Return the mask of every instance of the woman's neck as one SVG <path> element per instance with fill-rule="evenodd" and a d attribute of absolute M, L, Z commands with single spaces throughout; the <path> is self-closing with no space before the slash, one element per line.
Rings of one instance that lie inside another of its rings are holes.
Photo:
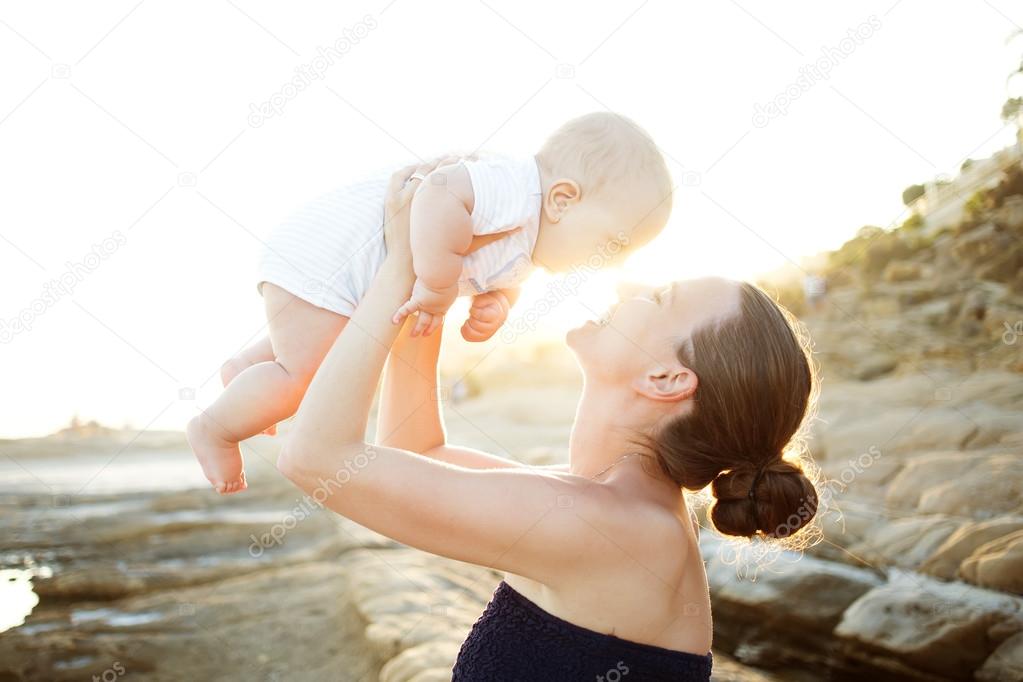
<path fill-rule="evenodd" d="M 578 407 L 570 439 L 570 471 L 574 474 L 590 478 L 611 467 L 625 456 L 639 451 L 635 438 L 646 429 L 635 421 L 635 396 L 623 396 L 618 392 L 603 389 L 588 383 L 584 388 Z"/>

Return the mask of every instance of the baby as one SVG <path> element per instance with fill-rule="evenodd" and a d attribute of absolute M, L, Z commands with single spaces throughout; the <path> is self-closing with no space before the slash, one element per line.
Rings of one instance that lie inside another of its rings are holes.
<path fill-rule="evenodd" d="M 517 288 L 536 266 L 558 273 L 586 263 L 595 254 L 628 252 L 652 240 L 664 226 L 671 210 L 672 184 L 663 158 L 650 137 L 631 121 L 612 113 L 593 113 L 571 120 L 553 133 L 534 157 L 461 160 L 426 174 L 411 203 L 411 239 L 416 282 L 410 299 L 395 313 L 395 324 L 414 312 L 418 318 L 412 333 L 432 334 L 458 295 L 474 297 L 461 335 L 468 341 L 488 340 L 502 325 L 517 296 Z M 258 287 L 264 298 L 269 335 L 224 364 L 221 374 L 225 389 L 218 399 L 187 425 L 187 436 L 208 480 L 224 495 L 246 488 L 239 442 L 262 432 L 273 432 L 276 423 L 293 415 L 319 365 L 357 306 L 386 255 L 382 227 L 388 178 L 383 176 L 348 185 L 317 199 L 279 226 L 268 238 L 258 274 Z"/>

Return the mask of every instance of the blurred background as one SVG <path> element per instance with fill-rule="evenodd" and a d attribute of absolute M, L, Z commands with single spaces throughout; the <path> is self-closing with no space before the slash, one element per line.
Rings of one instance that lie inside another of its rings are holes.
<path fill-rule="evenodd" d="M 714 599 L 717 679 L 1023 679 L 1023 146 L 1023 8 L 1006 0 L 941 4 L 902 0 L 842 5 L 666 2 L 516 4 L 502 1 L 301 3 L 127 1 L 88 6 L 72 3 L 5 4 L 0 16 L 0 378 L 0 680 L 117 679 L 445 680 L 455 651 L 497 582 L 494 573 L 422 555 L 320 511 L 272 470 L 281 438 L 257 437 L 243 444 L 252 489 L 226 500 L 210 492 L 180 433 L 185 421 L 220 394 L 220 363 L 266 332 L 253 274 L 263 239 L 275 224 L 306 201 L 351 179 L 451 151 L 529 154 L 565 119 L 594 110 L 620 111 L 648 130 L 665 154 L 676 185 L 672 220 L 658 240 L 623 263 L 559 276 L 535 273 L 501 334 L 485 344 L 466 344 L 456 333 L 466 306 L 450 316 L 442 366 L 451 439 L 535 464 L 563 460 L 580 380 L 562 335 L 637 286 L 712 274 L 758 281 L 808 324 L 825 381 L 809 447 L 825 477 L 820 543 L 800 554 L 720 542 L 708 531 L 704 540 Z"/>

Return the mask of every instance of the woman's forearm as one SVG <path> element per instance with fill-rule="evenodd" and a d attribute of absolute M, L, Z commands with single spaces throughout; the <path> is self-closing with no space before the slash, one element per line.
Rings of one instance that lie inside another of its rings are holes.
<path fill-rule="evenodd" d="M 382 445 L 401 448 L 421 453 L 443 444 L 445 439 L 438 388 L 438 361 L 443 328 L 428 336 L 411 336 L 410 329 L 413 323 L 409 322 L 401 331 L 391 350 L 384 377 L 378 413 L 376 442 Z"/>
<path fill-rule="evenodd" d="M 389 257 L 378 272 L 366 294 L 320 366 L 297 412 L 283 457 L 302 459 L 291 464 L 313 464 L 307 460 L 353 445 L 364 443 L 370 406 L 385 360 L 401 327 L 392 323 L 390 313 L 407 298 L 414 280 L 407 263 Z"/>

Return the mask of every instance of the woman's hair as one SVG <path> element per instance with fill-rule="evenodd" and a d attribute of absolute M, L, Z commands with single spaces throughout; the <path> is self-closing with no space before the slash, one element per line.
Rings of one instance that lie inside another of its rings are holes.
<path fill-rule="evenodd" d="M 801 430 L 816 401 L 817 384 L 806 339 L 798 322 L 757 286 L 741 283 L 739 312 L 698 329 L 678 347 L 677 357 L 699 377 L 690 413 L 673 419 L 653 435 L 650 445 L 663 470 L 680 486 L 695 491 L 710 485 L 715 500 L 708 513 L 714 526 L 720 533 L 748 538 L 758 534 L 773 538 L 787 538 L 808 523 L 817 512 L 818 498 L 815 487 L 803 471 Z"/>

